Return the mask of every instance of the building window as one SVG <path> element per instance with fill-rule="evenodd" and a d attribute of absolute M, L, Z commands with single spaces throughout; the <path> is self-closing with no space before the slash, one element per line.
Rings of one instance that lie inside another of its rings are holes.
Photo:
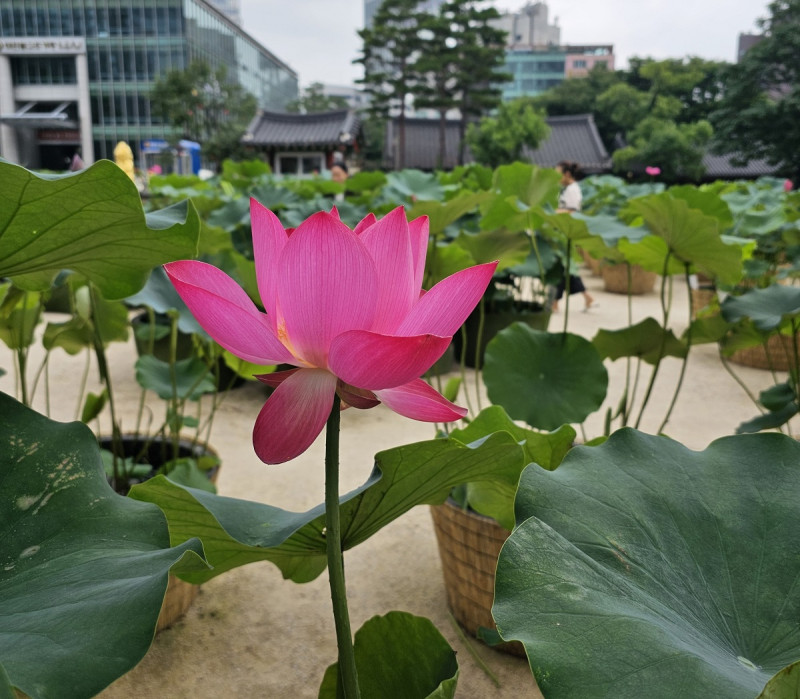
<path fill-rule="evenodd" d="M 578 59 L 573 62 L 573 67 L 576 68 L 585 69 L 587 66 L 587 61 L 583 59 Z"/>
<path fill-rule="evenodd" d="M 278 153 L 276 159 L 276 173 L 287 175 L 307 175 L 317 174 L 323 171 L 325 159 L 324 153 Z"/>

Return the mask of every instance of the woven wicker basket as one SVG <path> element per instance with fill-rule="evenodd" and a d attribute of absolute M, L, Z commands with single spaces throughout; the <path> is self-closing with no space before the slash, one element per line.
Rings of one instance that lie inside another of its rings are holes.
<path fill-rule="evenodd" d="M 179 579 L 173 575 L 170 575 L 167 589 L 157 623 L 156 632 L 160 631 L 171 626 L 183 616 L 193 603 L 199 592 L 199 585 L 192 584 Z"/>
<path fill-rule="evenodd" d="M 646 270 L 637 265 L 630 265 L 631 275 L 630 291 L 628 284 L 628 264 L 607 264 L 601 268 L 605 291 L 612 293 L 638 295 L 648 293 L 653 291 L 657 277 L 656 273 Z"/>
<path fill-rule="evenodd" d="M 475 637 L 480 627 L 496 629 L 491 612 L 494 594 L 495 571 L 500 550 L 510 533 L 490 518 L 462 509 L 453 502 L 447 501 L 442 505 L 430 507 L 432 514 L 442 565 L 448 604 L 454 616 L 461 626 Z M 502 651 L 525 657 L 524 647 L 518 642 L 508 642 L 492 647 Z"/>
<path fill-rule="evenodd" d="M 693 320 L 697 318 L 698 312 L 710 304 L 716 295 L 716 289 L 708 288 L 691 289 L 692 309 L 692 318 Z"/>
<path fill-rule="evenodd" d="M 768 338 L 766 349 L 761 345 L 738 350 L 732 354 L 728 361 L 745 366 L 762 369 L 772 369 L 778 371 L 788 371 L 792 366 L 791 360 L 794 354 L 794 349 L 791 336 L 782 335 L 773 335 Z M 800 335 L 798 335 L 798 343 L 800 343 Z"/>
<path fill-rule="evenodd" d="M 583 259 L 586 266 L 590 269 L 593 276 L 601 276 L 601 271 L 603 263 L 602 261 L 593 257 L 585 250 L 579 248 Z"/>

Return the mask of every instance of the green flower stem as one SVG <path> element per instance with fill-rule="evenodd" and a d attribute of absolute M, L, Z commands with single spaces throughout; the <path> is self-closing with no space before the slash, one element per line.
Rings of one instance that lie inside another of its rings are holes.
<path fill-rule="evenodd" d="M 685 376 L 688 363 L 689 354 L 692 344 L 692 324 L 694 307 L 691 293 L 690 272 L 690 266 L 686 262 L 684 275 L 688 296 L 689 324 L 686 333 L 687 352 L 682 361 L 679 377 L 670 404 L 661 424 L 658 429 L 659 435 L 663 430 L 668 422 L 677 401 Z"/>
<path fill-rule="evenodd" d="M 327 562 L 338 650 L 338 670 L 339 682 L 344 691 L 344 698 L 352 699 L 360 697 L 346 594 L 339 505 L 339 447 L 340 397 L 336 394 L 326 428 L 325 485 L 326 531 Z"/>
<path fill-rule="evenodd" d="M 479 304 L 479 321 L 475 352 L 475 373 L 474 375 L 477 407 L 479 413 L 481 410 L 481 400 L 480 396 L 481 374 L 483 358 L 483 340 L 485 325 L 486 314 L 484 297 L 481 297 Z"/>
<path fill-rule="evenodd" d="M 662 309 L 663 323 L 662 328 L 665 332 L 660 343 L 659 352 L 651 374 L 645 394 L 641 404 L 638 416 L 634 427 L 638 430 L 646 407 L 649 401 L 664 356 L 666 345 L 666 333 L 668 326 L 671 303 L 671 288 L 668 299 L 666 291 L 670 257 L 670 253 L 668 252 L 664 262 L 662 274 L 662 282 L 660 294 L 660 300 Z M 629 296 L 631 289 L 629 281 Z"/>
<path fill-rule="evenodd" d="M 571 274 L 571 258 L 572 248 L 571 241 L 567 238 L 566 253 L 565 276 L 564 281 L 565 285 L 564 302 L 564 316 L 563 333 L 566 335 L 568 327 L 569 307 Z"/>
<path fill-rule="evenodd" d="M 90 312 L 92 321 L 92 340 L 99 373 L 107 393 L 107 400 L 110 412 L 112 436 L 112 460 L 113 466 L 112 471 L 115 485 L 120 483 L 123 476 L 123 470 L 121 462 L 122 448 L 122 439 L 121 430 L 117 419 L 112 380 L 107 360 L 104 343 L 98 323 L 98 311 L 99 305 L 97 288 L 90 282 L 89 287 Z"/>
<path fill-rule="evenodd" d="M 170 328 L 169 367 L 172 394 L 170 402 L 172 415 L 168 417 L 168 429 L 170 433 L 172 448 L 172 459 L 177 461 L 179 454 L 181 419 L 183 412 L 179 401 L 176 370 L 177 352 L 178 327 L 177 323 L 178 317 L 176 311 L 170 310 L 168 314 L 170 321 Z"/>

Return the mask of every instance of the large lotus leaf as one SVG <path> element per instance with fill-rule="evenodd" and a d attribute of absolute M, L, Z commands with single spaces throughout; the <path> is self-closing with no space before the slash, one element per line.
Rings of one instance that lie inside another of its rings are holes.
<path fill-rule="evenodd" d="M 362 697 L 380 697 L 384 699 L 451 699 L 455 696 L 458 679 L 458 662 L 455 651 L 429 619 L 404 612 L 390 612 L 384 616 L 373 616 L 356 633 L 353 645 L 358 683 Z M 319 691 L 319 699 L 345 699 L 339 684 L 339 664 L 335 663 L 326 670 Z"/>
<path fill-rule="evenodd" d="M 552 430 L 566 423 L 579 423 L 602 405 L 607 392 L 608 374 L 596 349 L 588 340 L 570 333 L 551 333 L 535 330 L 522 323 L 513 323 L 494 337 L 487 345 L 483 375 L 489 398 L 493 403 L 503 406 L 512 418 L 523 420 L 535 428 Z"/>
<path fill-rule="evenodd" d="M 571 216 L 578 220 L 583 221 L 591 234 L 599 237 L 610 247 L 614 247 L 620 240 L 625 239 L 631 242 L 636 242 L 648 235 L 648 230 L 641 226 L 630 226 L 614 216 L 608 215 L 596 215 L 590 216 L 574 212 Z"/>
<path fill-rule="evenodd" d="M 41 294 L 34 292 L 27 292 L 8 283 L 0 286 L 0 339 L 9 349 L 14 350 L 28 347 L 34 342 L 35 330 L 42 315 Z"/>
<path fill-rule="evenodd" d="M 520 231 L 515 233 L 502 229 L 490 231 L 483 231 L 477 234 L 472 234 L 463 232 L 456 238 L 455 243 L 470 254 L 477 264 L 487 263 L 495 260 L 499 261 L 497 268 L 498 272 L 523 263 L 531 251 L 531 244 L 530 239 L 526 233 Z"/>
<path fill-rule="evenodd" d="M 669 356 L 684 358 L 688 352 L 688 348 L 685 344 L 675 337 L 671 330 L 666 330 L 654 319 L 649 317 L 635 325 L 614 331 L 600 329 L 591 342 L 602 357 L 614 360 L 624 357 L 638 357 L 650 364 L 655 365 L 664 357 Z"/>
<path fill-rule="evenodd" d="M 42 339 L 43 346 L 48 350 L 58 347 L 63 348 L 69 355 L 75 355 L 92 346 L 93 338 L 93 332 L 91 324 L 84 319 L 74 315 L 68 321 L 60 323 L 47 323 Z"/>
<path fill-rule="evenodd" d="M 700 189 L 692 184 L 669 187 L 668 194 L 674 198 L 684 200 L 691 209 L 695 209 L 718 220 L 722 231 L 728 228 L 734 223 L 730 208 L 721 196 L 713 191 Z"/>
<path fill-rule="evenodd" d="M 745 435 L 720 438 L 702 452 L 694 452 L 671 440 L 623 428 L 600 447 L 573 449 L 553 473 L 531 465 L 522 475 L 516 504 L 518 526 L 504 547 L 499 560 L 493 613 L 502 638 L 522 641 L 545 697 L 592 699 L 611 696 L 621 699 L 706 699 L 710 697 L 753 699 L 776 672 L 800 658 L 800 537 L 796 536 L 800 513 L 800 443 L 780 434 Z"/>
<path fill-rule="evenodd" d="M 212 226 L 219 227 L 227 231 L 231 231 L 242 225 L 246 225 L 250 223 L 250 202 L 248 197 L 231 200 L 212 212 L 208 218 L 208 223 Z"/>
<path fill-rule="evenodd" d="M 278 186 L 273 182 L 268 182 L 257 185 L 251 192 L 250 196 L 255 199 L 265 207 L 274 211 L 300 206 L 303 202 L 299 195 L 283 186 Z M 249 200 L 247 200 L 247 213 L 246 220 L 241 220 L 242 223 L 249 222 Z"/>
<path fill-rule="evenodd" d="M 531 238 L 531 249 L 525 261 L 520 264 L 511 267 L 506 270 L 515 276 L 527 276 L 542 279 L 547 283 L 549 282 L 548 275 L 554 273 L 558 273 L 560 278 L 563 273 L 557 264 L 560 260 L 559 254 L 556 250 L 555 244 L 537 234 Z"/>
<path fill-rule="evenodd" d="M 712 315 L 706 316 L 699 316 L 692 322 L 690 328 L 683 334 L 683 339 L 686 340 L 689 329 L 691 332 L 691 345 L 719 342 L 727 333 L 733 325 L 727 321 L 722 317 L 721 313 L 717 312 Z"/>
<path fill-rule="evenodd" d="M 767 684 L 762 692 L 756 699 L 794 699 L 800 695 L 800 660 L 784 668 L 773 677 Z"/>
<path fill-rule="evenodd" d="M 738 247 L 724 244 L 720 237 L 720 225 L 717 219 L 689 206 L 686 200 L 673 198 L 666 193 L 636 199 L 630 202 L 629 209 L 641 215 L 645 223 L 654 234 L 664 240 L 671 257 L 675 257 L 681 264 L 688 264 L 712 277 L 727 283 L 735 283 L 741 277 L 742 265 L 742 252 Z"/>
<path fill-rule="evenodd" d="M 0 667 L 5 668 L 9 683 L 34 698 L 81 698 L 92 696 L 138 663 L 150 646 L 167 585 L 170 568 L 179 564 L 185 570 L 204 566 L 196 554 L 203 552 L 196 538 L 171 549 L 166 519 L 157 507 L 117 495 L 107 484 L 96 437 L 81 423 L 62 424 L 49 420 L 0 393 L 0 535 L 3 541 L 0 562 Z"/>
<path fill-rule="evenodd" d="M 534 462 L 549 470 L 555 469 L 562 461 L 567 452 L 572 448 L 576 435 L 575 429 L 568 425 L 563 425 L 553 432 L 541 432 L 522 427 L 513 421 L 501 405 L 492 405 L 483 409 L 465 428 L 455 429 L 450 432 L 450 438 L 466 444 L 470 444 L 493 433 L 503 431 L 510 433 L 523 448 L 525 464 Z"/>
<path fill-rule="evenodd" d="M 504 196 L 496 195 L 481 206 L 480 229 L 484 231 L 502 229 L 514 232 L 519 232 L 535 229 L 539 224 L 540 218 L 537 211 L 529 210 L 513 196 Z"/>
<path fill-rule="evenodd" d="M 434 174 L 415 169 L 406 169 L 399 172 L 390 172 L 386 174 L 387 184 L 382 195 L 396 203 L 405 200 L 426 201 L 443 199 L 444 190 Z"/>
<path fill-rule="evenodd" d="M 239 180 L 244 186 L 253 179 L 272 173 L 269 164 L 259 159 L 255 159 L 237 162 L 227 159 L 222 162 L 222 178 L 235 183 Z"/>
<path fill-rule="evenodd" d="M 721 303 L 721 311 L 726 320 L 733 322 L 749 318 L 757 329 L 763 332 L 771 332 L 784 325 L 787 319 L 797 317 L 800 313 L 800 288 L 792 286 L 774 284 L 764 289 L 753 289 L 739 296 L 729 296 Z"/>
<path fill-rule="evenodd" d="M 81 273 L 94 282 L 107 299 L 121 299 L 134 293 L 142 287 L 151 269 L 162 263 L 195 256 L 199 232 L 199 219 L 193 205 L 187 201 L 145 215 L 138 191 L 128 176 L 112 162 L 101 160 L 81 172 L 64 175 L 40 175 L 0 159 L 0 269 L 0 277 L 11 277 L 20 286 L 32 290 L 48 288 L 54 276 L 62 269 L 71 269 Z"/>
<path fill-rule="evenodd" d="M 756 346 L 763 345 L 768 356 L 774 354 L 767 343 L 768 335 L 756 329 L 750 320 L 745 320 L 738 323 L 729 325 L 729 329 L 720 341 L 720 345 L 724 356 L 729 357 L 737 350 L 751 348 Z"/>
<path fill-rule="evenodd" d="M 634 244 L 624 239 L 618 242 L 618 249 L 622 256 L 624 261 L 632 265 L 637 265 L 658 274 L 675 275 L 685 274 L 687 265 L 676 257 L 670 254 L 667 242 L 663 239 L 653 235 L 649 235 Z"/>
<path fill-rule="evenodd" d="M 525 465 L 534 462 L 551 470 L 557 467 L 574 443 L 576 432 L 570 425 L 563 425 L 555 432 L 539 432 L 518 426 L 498 404 L 484 408 L 465 428 L 453 430 L 449 437 L 468 445 L 495 432 L 506 431 L 523 447 L 524 458 L 518 462 L 518 471 L 513 462 L 509 462 L 509 470 L 503 474 L 499 473 L 493 480 L 467 484 L 466 491 L 467 504 L 478 513 L 491 517 L 508 530 L 514 527 L 514 501 L 519 477 Z"/>
<path fill-rule="evenodd" d="M 347 190 L 352 192 L 359 193 L 375 190 L 386 184 L 386 175 L 380 171 L 361 171 L 356 173 L 347 180 Z"/>
<path fill-rule="evenodd" d="M 200 583 L 237 566 L 268 559 L 280 568 L 284 576 L 298 582 L 307 582 L 317 577 L 326 568 L 325 517 L 323 504 L 303 513 L 290 512 L 259 503 L 218 496 L 180 486 L 160 476 L 132 488 L 130 497 L 155 503 L 166 513 L 174 545 L 197 535 L 202 540 L 207 560 L 214 566 L 213 570 L 181 575 L 188 581 Z M 364 485 L 341 498 L 341 517 L 344 548 L 350 548 L 362 542 L 415 505 L 443 503 L 455 485 L 499 478 L 517 480 L 524 451 L 509 433 L 502 432 L 491 435 L 479 444 L 467 446 L 455 440 L 440 439 L 402 446 L 376 454 L 373 474 Z"/>
<path fill-rule="evenodd" d="M 518 161 L 512 164 L 500 166 L 495 170 L 492 187 L 494 191 L 505 197 L 514 197 L 527 207 L 531 208 L 549 203 L 555 204 L 560 184 L 560 174 L 553 169 L 542 168 Z"/>
<path fill-rule="evenodd" d="M 455 652 L 429 619 L 404 612 L 395 611 L 368 619 L 356 633 L 354 639 L 354 654 L 359 687 L 362 697 L 378 697 L 385 699 L 452 699 L 455 695 L 459 669 Z M 343 696 L 338 690 L 338 663 L 328 667 L 318 694 L 319 699 L 338 699 Z"/>
<path fill-rule="evenodd" d="M 137 360 L 135 365 L 137 382 L 144 388 L 154 391 L 161 399 L 168 400 L 174 397 L 181 400 L 199 400 L 203 394 L 215 392 L 216 388 L 212 371 L 207 364 L 197 357 L 191 357 L 175 362 L 174 367 L 152 355 L 142 355 Z"/>
<path fill-rule="evenodd" d="M 798 413 L 798 407 L 796 403 L 791 403 L 779 409 L 758 415 L 758 416 L 742 423 L 735 430 L 737 434 L 751 433 L 778 428 L 785 424 Z"/>
<path fill-rule="evenodd" d="M 409 220 L 425 215 L 429 217 L 429 228 L 431 236 L 442 233 L 446 227 L 477 207 L 483 201 L 492 196 L 489 192 L 466 192 L 447 201 L 420 201 L 415 204 L 408 213 Z"/>
<path fill-rule="evenodd" d="M 727 192 L 721 195 L 722 199 L 728 204 L 734 215 L 732 233 L 737 236 L 754 237 L 765 235 L 781 228 L 787 221 L 786 213 L 783 204 L 783 192 L 767 189 L 759 189 L 752 187 L 744 191 Z"/>
<path fill-rule="evenodd" d="M 156 313 L 165 314 L 171 310 L 176 310 L 178 314 L 178 328 L 181 332 L 189 334 L 197 333 L 204 337 L 208 336 L 191 313 L 169 280 L 163 267 L 157 266 L 151 273 L 144 287 L 136 294 L 125 299 L 126 303 L 132 306 L 147 306 L 153 309 Z"/>
<path fill-rule="evenodd" d="M 584 219 L 575 217 L 568 213 L 555 213 L 551 214 L 542 214 L 541 219 L 548 224 L 551 230 L 555 231 L 562 239 L 565 238 L 573 243 L 582 241 L 592 235 Z"/>
<path fill-rule="evenodd" d="M 428 254 L 426 258 L 425 283 L 425 288 L 429 288 L 439 281 L 459 271 L 475 265 L 476 262 L 470 253 L 459 245 L 454 243 L 444 244 L 437 244 L 432 239 L 429 243 Z"/>

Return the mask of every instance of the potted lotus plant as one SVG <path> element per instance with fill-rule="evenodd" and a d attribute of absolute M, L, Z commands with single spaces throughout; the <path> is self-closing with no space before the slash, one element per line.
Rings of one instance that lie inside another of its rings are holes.
<path fill-rule="evenodd" d="M 219 270 L 202 262 L 185 261 L 168 264 L 169 277 L 208 332 L 246 361 L 292 363 L 296 369 L 262 378 L 276 387 L 254 424 L 254 452 L 265 462 L 286 461 L 307 447 L 324 427 L 328 438 L 326 504 L 305 513 L 291 513 L 272 506 L 230 499 L 158 476 L 134 487 L 127 499 L 114 494 L 103 476 L 97 444 L 83 425 L 58 425 L 4 395 L 0 432 L 15 448 L 2 454 L 4 512 L 14 512 L 3 524 L 14 531 L 16 565 L 7 564 L 0 574 L 6 607 L 15 619 L 0 643 L 3 690 L 17 687 L 34 697 L 58 690 L 65 696 L 83 696 L 96 692 L 140 657 L 149 643 L 169 568 L 191 582 L 201 582 L 245 562 L 270 559 L 296 581 L 310 580 L 329 568 L 341 658 L 323 678 L 321 696 L 335 696 L 341 684 L 349 694 L 371 696 L 387 683 L 387 666 L 369 662 L 364 651 L 389 642 L 386 652 L 413 694 L 452 696 L 458 671 L 454 653 L 428 621 L 397 612 L 371 620 L 353 638 L 347 627 L 341 550 L 356 545 L 416 503 L 441 500 L 465 474 L 478 479 L 520 455 L 520 445 L 504 434 L 475 446 L 437 440 L 413 453 L 379 457 L 377 469 L 359 490 L 340 497 L 336 483 L 338 418 L 341 407 L 368 408 L 381 402 L 404 415 L 431 421 L 451 420 L 465 413 L 417 378 L 437 358 L 484 291 L 495 268 L 493 263 L 465 269 L 420 295 L 428 230 L 424 218 L 408 222 L 401 208 L 379 219 L 369 216 L 353 231 L 331 213 L 317 213 L 290 235 L 271 213 L 254 203 L 253 224 L 258 283 L 267 313 L 260 311 L 241 287 Z M 119 525 L 119 536 L 103 537 L 104 546 L 85 546 L 108 521 L 87 514 L 107 512 L 109 517 L 150 517 L 146 536 L 132 536 L 129 527 Z M 131 625 L 131 599 L 116 600 L 112 593 L 138 566 L 136 602 L 145 606 Z M 64 590 L 66 605 L 39 602 L 68 575 L 73 584 Z M 114 648 L 116 663 L 107 663 L 97 644 Z M 105 595 L 90 583 L 101 569 Z M 73 633 L 101 623 L 104 633 Z M 80 605 L 75 597 L 82 586 L 91 592 Z M 58 642 L 41 646 L 42 629 Z M 348 284 L 341 284 L 341 264 L 346 263 Z M 63 260 L 54 257 L 51 268 L 62 268 Z M 36 667 L 28 661 L 35 648 Z M 35 577 L 38 597 L 30 592 Z M 202 543 L 192 534 L 203 532 Z"/>

